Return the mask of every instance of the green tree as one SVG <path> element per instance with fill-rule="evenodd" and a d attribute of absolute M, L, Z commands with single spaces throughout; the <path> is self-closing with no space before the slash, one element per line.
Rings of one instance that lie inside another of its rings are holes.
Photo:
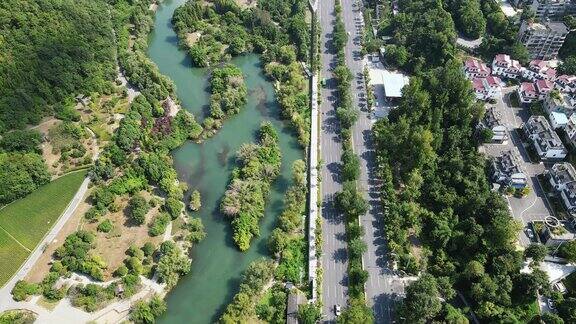
<path fill-rule="evenodd" d="M 559 316 L 556 314 L 548 312 L 544 312 L 541 317 L 542 321 L 546 324 L 563 324 L 565 323 L 563 319 Z"/>
<path fill-rule="evenodd" d="M 366 213 L 368 209 L 368 204 L 356 188 L 356 183 L 349 181 L 344 183 L 342 191 L 338 192 L 335 197 L 335 202 L 337 207 L 346 215 L 352 219 L 357 217 Z"/>
<path fill-rule="evenodd" d="M 558 254 L 564 258 L 566 258 L 570 263 L 576 262 L 576 240 L 574 240 L 566 243 L 562 244 L 558 250 Z"/>
<path fill-rule="evenodd" d="M 33 153 L 0 153 L 0 204 L 6 204 L 15 200 L 21 198 L 35 190 L 40 186 L 50 181 L 50 175 L 44 162 L 40 155 Z"/>
<path fill-rule="evenodd" d="M 480 9 L 480 2 L 476 0 L 466 0 L 459 2 L 459 6 L 457 10 L 457 15 L 456 20 L 458 23 L 460 29 L 464 34 L 465 36 L 476 39 L 483 35 L 486 27 L 486 22 L 482 13 Z"/>
<path fill-rule="evenodd" d="M 432 275 L 428 274 L 424 274 L 417 280 L 411 283 L 406 289 L 406 296 L 399 310 L 399 315 L 404 318 L 407 323 L 415 323 L 424 322 L 433 318 L 439 314 L 442 307 L 439 297 L 440 297 L 436 281 Z"/>
<path fill-rule="evenodd" d="M 129 202 L 129 217 L 137 224 L 142 224 L 145 222 L 146 216 L 150 208 L 149 203 L 142 196 L 137 194 L 132 197 Z"/>
<path fill-rule="evenodd" d="M 190 197 L 190 201 L 189 206 L 190 210 L 194 211 L 198 211 L 200 209 L 201 205 L 201 196 L 199 191 L 194 189 Z"/>
<path fill-rule="evenodd" d="M 298 307 L 298 319 L 300 323 L 307 324 L 314 324 L 318 322 L 321 318 L 321 312 L 318 306 L 317 306 L 313 304 L 303 304 Z"/>
<path fill-rule="evenodd" d="M 547 254 L 548 254 L 548 250 L 545 245 L 532 243 L 525 249 L 524 253 L 524 257 L 526 258 L 530 258 L 537 264 L 543 261 Z"/>
<path fill-rule="evenodd" d="M 37 131 L 33 130 L 14 130 L 3 135 L 0 139 L 0 149 L 4 151 L 10 152 L 33 153 L 40 153 L 39 146 L 42 140 L 41 134 Z"/>

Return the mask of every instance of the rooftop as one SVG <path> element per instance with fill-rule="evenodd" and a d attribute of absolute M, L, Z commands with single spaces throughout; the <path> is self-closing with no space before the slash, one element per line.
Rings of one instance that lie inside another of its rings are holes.
<path fill-rule="evenodd" d="M 525 129 L 532 138 L 536 145 L 538 145 L 542 151 L 546 151 L 550 149 L 558 149 L 565 150 L 565 148 L 559 137 L 556 133 L 552 128 L 544 116 L 531 116 L 528 120 L 525 125 Z"/>
<path fill-rule="evenodd" d="M 384 69 L 370 69 L 369 73 L 370 81 L 370 85 L 375 85 L 380 84 L 384 86 L 385 96 L 388 97 L 393 97 L 397 98 L 402 97 L 402 88 L 409 83 L 409 78 L 405 75 L 401 73 L 396 72 L 392 72 Z"/>

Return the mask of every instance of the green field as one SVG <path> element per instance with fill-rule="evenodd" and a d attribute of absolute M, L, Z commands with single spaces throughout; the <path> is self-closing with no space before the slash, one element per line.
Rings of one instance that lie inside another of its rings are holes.
<path fill-rule="evenodd" d="M 81 170 L 61 177 L 42 187 L 25 197 L 16 201 L 0 210 L 0 260 L 2 260 L 0 267 L 0 287 L 10 278 L 28 256 L 28 252 L 6 233 L 7 232 L 29 250 L 33 250 L 67 207 L 86 175 L 87 170 Z"/>
<path fill-rule="evenodd" d="M 27 250 L 26 250 L 15 241 L 7 235 L 4 231 L 0 230 L 0 260 L 3 260 L 0 263 L 0 287 L 17 271 L 20 266 L 25 260 L 29 254 Z"/>

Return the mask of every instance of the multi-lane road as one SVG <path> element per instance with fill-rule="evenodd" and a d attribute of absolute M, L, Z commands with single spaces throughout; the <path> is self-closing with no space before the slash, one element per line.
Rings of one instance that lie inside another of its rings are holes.
<path fill-rule="evenodd" d="M 360 165 L 361 171 L 358 186 L 369 203 L 370 207 L 366 215 L 362 216 L 360 221 L 365 230 L 364 239 L 367 245 L 367 250 L 363 257 L 364 268 L 369 274 L 368 280 L 365 286 L 367 304 L 372 308 L 376 323 L 391 323 L 393 319 L 393 314 L 399 294 L 403 293 L 404 281 L 393 274 L 388 268 L 387 252 L 383 234 L 383 224 L 382 209 L 375 154 L 371 129 L 373 122 L 370 111 L 367 105 L 364 75 L 364 62 L 361 50 L 362 50 L 361 40 L 364 29 L 362 1 L 352 0 L 343 0 L 342 17 L 349 36 L 345 51 L 346 57 L 346 63 L 355 78 L 352 82 L 353 105 L 359 109 L 359 117 L 353 128 L 352 135 L 354 151 L 360 158 Z"/>
<path fill-rule="evenodd" d="M 323 270 L 322 295 L 324 320 L 332 322 L 335 318 L 334 305 L 345 307 L 347 300 L 347 260 L 345 228 L 342 214 L 334 208 L 334 194 L 341 190 L 340 171 L 340 163 L 342 151 L 340 136 L 340 127 L 336 116 L 337 100 L 337 93 L 336 86 L 332 71 L 336 63 L 336 50 L 332 45 L 332 36 L 336 15 L 334 11 L 334 0 L 323 0 L 318 2 L 318 18 L 322 34 L 320 38 L 321 64 L 320 77 L 326 79 L 326 86 L 320 91 L 321 101 L 320 109 L 321 133 L 321 150 L 322 168 L 321 172 L 322 218 L 322 234 L 323 238 L 322 251 L 322 264 Z"/>
<path fill-rule="evenodd" d="M 346 63 L 353 75 L 352 90 L 353 104 L 359 111 L 359 117 L 352 131 L 353 147 L 361 162 L 361 172 L 358 185 L 370 205 L 368 213 L 359 219 L 365 230 L 365 239 L 368 249 L 363 258 L 364 267 L 369 273 L 366 289 L 367 302 L 374 312 L 376 323 L 391 323 L 398 294 L 402 292 L 404 287 L 403 281 L 388 271 L 382 221 L 382 210 L 380 202 L 375 160 L 375 152 L 373 151 L 371 133 L 372 122 L 366 102 L 366 92 L 363 74 L 363 58 L 361 52 L 361 36 L 363 32 L 362 2 L 354 0 L 342 0 L 342 17 L 349 36 L 345 51 Z M 327 80 L 326 87 L 321 90 L 322 103 L 320 107 L 321 113 L 322 181 L 323 252 L 322 263 L 324 272 L 323 281 L 323 314 L 326 321 L 335 320 L 334 305 L 345 306 L 347 301 L 347 258 L 343 215 L 333 207 L 333 197 L 341 188 L 339 172 L 342 149 L 339 137 L 339 127 L 335 112 L 337 105 L 337 95 L 332 71 L 336 63 L 336 50 L 332 46 L 331 40 L 336 16 L 334 9 L 334 0 L 319 1 L 318 14 L 321 30 L 321 77 Z"/>

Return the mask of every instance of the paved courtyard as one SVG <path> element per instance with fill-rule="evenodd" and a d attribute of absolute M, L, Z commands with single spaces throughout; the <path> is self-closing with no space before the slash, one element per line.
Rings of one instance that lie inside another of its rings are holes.
<path fill-rule="evenodd" d="M 528 108 L 523 108 L 513 107 L 510 101 L 510 94 L 516 90 L 516 87 L 507 87 L 502 89 L 502 96 L 500 96 L 495 104 L 488 104 L 488 106 L 493 106 L 502 116 L 502 123 L 507 127 L 509 134 L 509 139 L 502 144 L 487 144 L 483 145 L 482 150 L 489 156 L 493 157 L 498 156 L 505 151 L 511 151 L 520 157 L 521 166 L 528 178 L 528 182 L 530 190 L 529 194 L 521 198 L 517 198 L 513 196 L 506 196 L 511 212 L 514 218 L 522 223 L 527 230 L 529 222 L 544 219 L 546 216 L 553 215 L 553 211 L 542 187 L 538 180 L 537 176 L 543 173 L 545 169 L 545 165 L 541 162 L 532 162 L 529 157 L 528 153 L 520 138 L 516 129 L 521 127 L 522 123 L 528 119 L 530 115 Z M 519 235 L 519 241 L 522 246 L 527 246 L 531 242 L 524 229 Z"/>

